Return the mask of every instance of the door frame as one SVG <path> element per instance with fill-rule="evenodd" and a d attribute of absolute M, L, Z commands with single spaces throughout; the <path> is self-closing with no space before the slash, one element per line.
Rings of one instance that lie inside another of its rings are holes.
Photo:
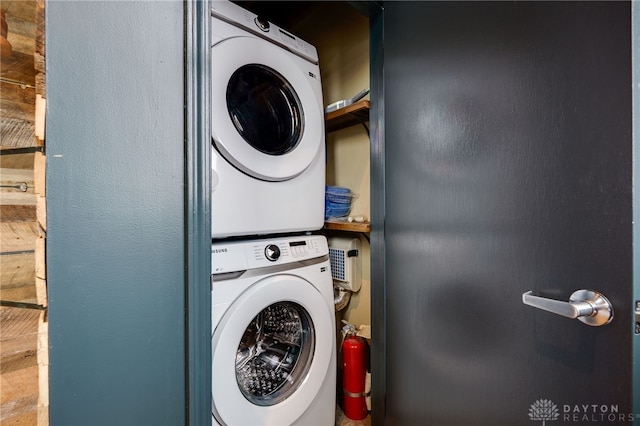
<path fill-rule="evenodd" d="M 633 377 L 633 407 L 634 413 L 640 413 L 640 336 L 638 328 L 640 328 L 640 285 L 640 250 L 633 250 L 633 299 L 631 309 L 635 306 L 637 323 L 629 325 L 635 329 L 636 333 L 633 337 Z M 638 165 L 640 161 L 640 55 L 632 55 L 632 120 L 633 178 L 633 182 L 640 182 L 640 171 Z M 632 52 L 637 52 L 640 47 L 640 6 L 635 2 L 631 2 L 632 14 Z M 633 196 L 633 248 L 638 247 L 640 243 L 640 227 L 634 225 L 640 223 L 640 192 L 633 189 Z M 634 425 L 640 425 L 640 419 L 636 418 Z"/>
<path fill-rule="evenodd" d="M 210 71 L 209 49 L 207 45 L 209 30 L 209 1 L 186 3 L 186 50 L 185 67 L 186 73 L 185 90 L 187 98 L 186 110 L 187 184 L 185 195 L 185 213 L 187 217 L 187 287 L 188 319 L 187 342 L 188 360 L 187 383 L 189 424 L 210 425 L 211 400 L 210 379 L 211 370 L 210 325 L 211 306 L 208 287 L 201 284 L 210 278 L 210 241 L 201 235 L 210 235 L 210 156 L 208 136 L 211 129 L 208 111 L 209 83 L 205 77 Z M 374 426 L 383 424 L 386 410 L 386 361 L 385 254 L 384 231 L 385 210 L 384 111 L 384 9 L 379 3 L 369 1 L 371 77 L 371 109 L 370 114 L 371 154 L 371 288 L 372 334 L 371 368 L 372 372 L 372 420 Z M 636 54 L 633 58 L 633 179 L 640 182 L 640 171 L 636 166 L 640 160 L 640 57 Z M 636 413 L 640 412 L 640 335 L 634 335 L 633 408 Z M 634 52 L 640 48 L 640 7 L 632 2 L 632 44 Z M 634 301 L 640 301 L 640 274 L 635 273 L 633 287 Z M 634 271 L 640 271 L 640 249 L 633 252 Z M 640 228 L 634 226 L 633 233 L 634 246 L 640 245 Z M 633 205 L 640 205 L 640 194 L 634 190 Z M 634 209 L 634 223 L 640 223 L 640 209 Z M 633 424 L 640 425 L 640 419 Z"/>
<path fill-rule="evenodd" d="M 186 424 L 191 425 L 212 425 L 211 408 L 212 403 L 211 381 L 212 361 L 211 340 L 211 304 L 210 289 L 211 265 L 211 158 L 210 82 L 208 78 L 211 74 L 210 47 L 210 1 L 184 1 L 185 47 L 184 77 L 185 105 L 185 213 L 185 300 L 186 329 L 185 333 L 186 371 L 185 390 L 187 397 Z"/>
<path fill-rule="evenodd" d="M 372 381 L 371 396 L 372 426 L 383 425 L 386 414 L 386 290 L 385 235 L 384 225 L 385 221 L 385 138 L 384 107 L 385 103 L 384 82 L 384 8 L 374 2 L 369 3 L 370 53 L 370 98 L 371 102 L 370 115 L 370 202 L 371 222 L 370 241 L 371 263 L 371 309 L 372 332 L 370 362 Z"/>

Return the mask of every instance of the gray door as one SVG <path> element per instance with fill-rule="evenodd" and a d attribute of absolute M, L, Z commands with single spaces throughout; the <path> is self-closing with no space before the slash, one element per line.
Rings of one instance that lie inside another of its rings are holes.
<path fill-rule="evenodd" d="M 374 327 L 384 327 L 385 375 L 385 406 L 375 421 L 389 425 L 536 425 L 630 424 L 636 417 L 632 403 L 632 344 L 633 340 L 631 14 L 630 3 L 560 2 L 384 2 L 384 102 L 385 316 L 374 317 Z M 594 289 L 604 294 L 614 306 L 614 319 L 607 325 L 598 327 L 522 304 L 523 292 L 565 302 L 578 289 Z"/>

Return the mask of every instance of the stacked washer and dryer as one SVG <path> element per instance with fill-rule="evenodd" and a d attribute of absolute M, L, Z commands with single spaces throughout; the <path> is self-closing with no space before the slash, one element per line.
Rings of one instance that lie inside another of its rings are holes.
<path fill-rule="evenodd" d="M 285 30 L 228 1 L 212 1 L 212 74 L 211 78 L 212 144 L 212 416 L 214 425 L 334 425 L 336 377 L 336 355 L 333 286 L 326 237 L 311 233 L 323 227 L 325 174 L 324 120 L 320 74 L 316 48 Z"/>

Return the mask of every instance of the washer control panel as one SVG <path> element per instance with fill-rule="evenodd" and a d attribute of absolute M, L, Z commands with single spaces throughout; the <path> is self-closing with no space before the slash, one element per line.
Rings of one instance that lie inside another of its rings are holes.
<path fill-rule="evenodd" d="M 212 274 L 218 274 L 260 268 L 280 264 L 296 262 L 328 255 L 329 251 L 326 237 L 318 235 L 304 235 L 297 237 L 285 237 L 269 239 L 244 241 L 215 242 L 212 246 Z"/>

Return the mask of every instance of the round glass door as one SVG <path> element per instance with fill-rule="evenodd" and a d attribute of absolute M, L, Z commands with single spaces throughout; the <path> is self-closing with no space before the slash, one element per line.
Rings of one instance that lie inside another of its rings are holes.
<path fill-rule="evenodd" d="M 211 81 L 211 133 L 213 147 L 227 162 L 240 171 L 253 178 L 271 182 L 285 181 L 297 177 L 324 153 L 324 116 L 320 81 L 308 74 L 310 66 L 280 47 L 261 39 L 253 37 L 232 37 L 212 46 L 211 55 L 212 66 Z"/>
<path fill-rule="evenodd" d="M 308 409 L 326 384 L 327 373 L 334 368 L 335 335 L 334 308 L 328 305 L 322 293 L 307 280 L 287 273 L 261 278 L 244 290 L 223 290 L 237 293 L 232 302 L 212 307 L 213 322 L 212 339 L 212 413 L 219 424 L 236 425 L 263 424 L 266 417 L 272 424 L 294 424 Z M 240 278 L 237 285 L 246 285 Z M 218 296 L 213 290 L 212 301 Z"/>
<path fill-rule="evenodd" d="M 236 381 L 242 394 L 249 402 L 261 406 L 269 406 L 279 403 L 293 394 L 309 371 L 315 347 L 315 331 L 309 314 L 301 305 L 291 302 L 278 302 L 268 306 L 256 315 L 246 329 L 237 348 L 235 366 Z"/>
<path fill-rule="evenodd" d="M 290 83 L 280 74 L 271 68 L 264 65 L 250 64 L 241 67 L 233 73 L 227 86 L 226 98 L 229 114 L 233 124 L 238 132 L 247 143 L 262 153 L 270 155 L 283 155 L 294 149 L 298 144 L 303 133 L 304 118 L 300 101 Z"/>

